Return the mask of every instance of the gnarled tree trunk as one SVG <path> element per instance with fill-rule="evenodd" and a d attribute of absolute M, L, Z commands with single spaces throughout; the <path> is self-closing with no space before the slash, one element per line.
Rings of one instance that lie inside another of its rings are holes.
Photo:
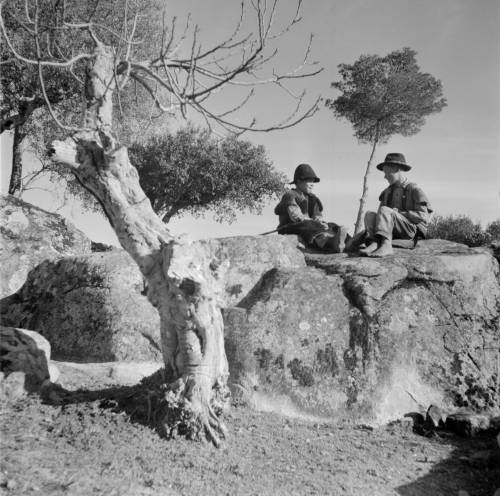
<path fill-rule="evenodd" d="M 80 181 L 100 202 L 123 247 L 137 263 L 148 284 L 148 298 L 159 311 L 164 361 L 171 380 L 163 404 L 160 428 L 167 436 L 182 424 L 182 428 L 190 438 L 205 435 L 217 445 L 225 431 L 220 417 L 228 398 L 227 382 L 228 368 L 224 348 L 222 315 L 213 296 L 214 281 L 201 248 L 174 238 L 153 210 L 149 200 L 140 187 L 138 173 L 129 161 L 127 149 L 118 144 L 112 134 L 112 95 L 115 83 L 113 50 L 101 44 L 95 48 L 93 63 L 89 66 L 86 92 L 87 106 L 85 123 L 89 130 L 80 132 L 64 142 L 57 141 L 52 144 L 53 159 L 70 167 Z"/>

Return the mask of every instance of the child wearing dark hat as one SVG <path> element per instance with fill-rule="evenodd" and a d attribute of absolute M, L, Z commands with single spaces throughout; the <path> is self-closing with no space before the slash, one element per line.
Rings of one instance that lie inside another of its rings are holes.
<path fill-rule="evenodd" d="M 279 216 L 278 234 L 296 234 L 302 238 L 306 246 L 332 253 L 343 252 L 348 235 L 346 228 L 333 223 L 324 222 L 322 215 L 323 207 L 318 197 L 312 193 L 314 183 L 321 181 L 309 164 L 301 164 L 295 169 L 294 178 L 290 184 L 294 184 L 295 188 L 287 191 L 275 209 L 275 213 Z"/>
<path fill-rule="evenodd" d="M 419 237 L 425 238 L 432 210 L 425 194 L 416 184 L 408 182 L 402 173 L 410 170 L 411 166 L 407 164 L 404 155 L 400 153 L 388 153 L 383 163 L 377 164 L 377 169 L 384 172 L 385 179 L 389 182 L 389 186 L 379 195 L 380 205 L 377 212 L 367 212 L 364 219 L 366 234 L 365 242 L 366 247 L 360 250 L 360 254 L 373 257 L 384 257 L 393 253 L 392 244 L 392 239 L 415 239 Z"/>

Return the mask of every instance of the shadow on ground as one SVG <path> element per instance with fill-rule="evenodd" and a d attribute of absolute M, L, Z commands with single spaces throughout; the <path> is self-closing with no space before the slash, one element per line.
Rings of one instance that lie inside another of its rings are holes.
<path fill-rule="evenodd" d="M 500 448 L 493 433 L 470 439 L 466 439 L 447 432 L 441 434 L 444 442 L 455 445 L 454 449 L 446 459 L 436 463 L 424 456 L 419 461 L 423 465 L 434 463 L 431 469 L 426 474 L 411 482 L 395 488 L 397 493 L 402 496 L 422 496 L 426 495 L 441 496 L 500 496 Z"/>
<path fill-rule="evenodd" d="M 98 389 L 87 389 L 69 390 L 55 383 L 41 391 L 41 398 L 44 404 L 65 408 L 70 405 L 95 403 L 98 409 L 111 411 L 115 413 L 125 413 L 132 423 L 137 423 L 157 431 L 164 436 L 168 437 L 168 433 L 158 431 L 159 426 L 158 421 L 160 415 L 164 413 L 165 403 L 164 399 L 166 391 L 166 384 L 170 381 L 165 377 L 166 370 L 162 368 L 150 376 L 146 377 L 137 384 L 130 386 L 118 386 L 102 387 Z"/>

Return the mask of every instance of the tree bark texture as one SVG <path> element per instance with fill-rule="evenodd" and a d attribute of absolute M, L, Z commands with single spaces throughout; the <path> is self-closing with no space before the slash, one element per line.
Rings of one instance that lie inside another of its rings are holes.
<path fill-rule="evenodd" d="M 360 203 L 359 207 L 354 231 L 354 235 L 359 234 L 364 228 L 364 219 L 366 208 L 366 203 L 368 192 L 368 181 L 369 175 L 371 171 L 371 166 L 377 144 L 378 144 L 378 136 L 375 136 L 372 146 L 371 153 L 367 165 L 363 181 L 363 186 L 362 195 L 359 201 Z"/>
<path fill-rule="evenodd" d="M 116 142 L 111 132 L 112 93 L 114 85 L 114 54 L 109 47 L 100 45 L 96 47 L 94 63 L 89 67 L 86 93 L 87 109 L 85 120 L 88 131 L 83 131 L 64 141 L 55 141 L 52 146 L 53 159 L 70 167 L 84 187 L 93 193 L 101 204 L 122 246 L 132 257 L 138 265 L 147 282 L 149 300 L 159 310 L 163 353 L 167 374 L 171 380 L 165 398 L 159 429 L 167 436 L 174 435 L 176 430 L 181 429 L 190 437 L 206 436 L 217 445 L 225 432 L 220 416 L 228 399 L 227 387 L 228 367 L 224 347 L 222 315 L 214 296 L 214 281 L 209 268 L 209 262 L 199 246 L 174 238 L 153 210 L 150 202 L 140 187 L 138 173 L 130 163 L 127 150 Z"/>
<path fill-rule="evenodd" d="M 8 193 L 16 196 L 20 195 L 22 188 L 22 152 L 21 145 L 26 135 L 22 130 L 21 126 L 15 126 L 14 129 L 12 152 L 12 165 Z"/>

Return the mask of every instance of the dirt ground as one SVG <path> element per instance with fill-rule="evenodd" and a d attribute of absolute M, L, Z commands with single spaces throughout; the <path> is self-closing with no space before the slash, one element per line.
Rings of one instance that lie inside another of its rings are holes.
<path fill-rule="evenodd" d="M 163 440 L 149 427 L 133 421 L 126 411 L 111 407 L 113 394 L 125 388 L 112 388 L 109 382 L 87 384 L 67 378 L 61 384 L 72 393 L 64 405 L 57 405 L 34 396 L 0 406 L 1 438 L 0 495 L 86 495 L 127 496 L 166 495 L 315 495 L 492 496 L 500 485 L 500 450 L 494 437 L 465 439 L 446 433 L 429 438 L 387 426 L 375 428 L 343 422 L 331 422 L 259 412 L 239 406 L 231 408 L 226 420 L 231 435 L 221 448 L 182 439 Z"/>

